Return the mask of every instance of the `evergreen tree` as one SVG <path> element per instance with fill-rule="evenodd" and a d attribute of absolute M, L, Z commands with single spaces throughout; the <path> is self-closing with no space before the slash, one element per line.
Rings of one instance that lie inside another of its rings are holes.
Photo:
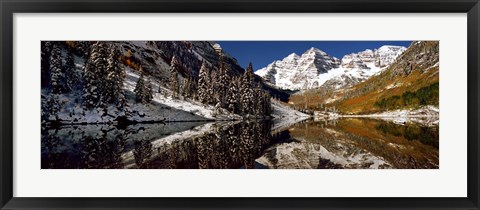
<path fill-rule="evenodd" d="M 50 84 L 51 82 L 52 93 L 55 94 L 61 93 L 62 89 L 63 89 L 62 84 L 62 61 L 60 48 L 58 44 L 54 44 L 52 48 L 50 60 L 51 79 Z"/>
<path fill-rule="evenodd" d="M 254 106 L 255 94 L 253 88 L 254 83 L 253 68 L 251 63 L 249 63 L 249 65 L 242 78 L 241 93 L 241 97 L 240 101 L 241 107 L 241 114 L 244 115 L 250 115 L 254 114 Z"/>
<path fill-rule="evenodd" d="M 210 82 L 208 90 L 207 88 L 207 93 L 210 97 L 209 98 L 208 104 L 216 105 L 219 100 L 219 95 L 217 90 L 218 86 L 218 72 L 213 69 L 210 72 Z"/>
<path fill-rule="evenodd" d="M 252 114 L 253 114 L 258 117 L 263 115 L 263 106 L 262 102 L 263 102 L 262 98 L 263 96 L 263 92 L 259 86 L 258 84 L 254 84 L 253 90 L 253 94 L 254 96 L 252 102 Z"/>
<path fill-rule="evenodd" d="M 47 103 L 48 117 L 47 121 L 58 121 L 58 113 L 60 110 L 60 106 L 58 96 L 57 94 L 51 94 L 49 98 L 48 99 Z"/>
<path fill-rule="evenodd" d="M 108 103 L 112 103 L 116 104 L 118 108 L 123 108 L 126 103 L 123 87 L 123 83 L 125 78 L 125 73 L 124 69 L 120 66 L 119 61 L 119 54 L 117 49 L 113 44 L 110 48 L 110 50 L 107 61 L 108 62 L 107 69 L 107 75 L 105 83 L 106 83 L 105 94 L 105 98 Z"/>
<path fill-rule="evenodd" d="M 228 75 L 228 70 L 224 62 L 224 58 L 223 55 L 220 55 L 219 70 L 218 76 L 217 77 L 215 90 L 219 93 L 219 98 L 217 99 L 217 103 L 220 103 L 221 108 L 227 108 L 226 101 L 226 97 L 228 92 L 229 86 L 230 82 L 231 84 L 229 73 Z"/>
<path fill-rule="evenodd" d="M 50 59 L 52 46 L 52 42 L 48 41 L 42 41 L 41 44 L 41 87 L 44 88 L 48 87 L 51 85 L 50 72 Z"/>
<path fill-rule="evenodd" d="M 196 95 L 196 86 L 194 78 L 190 77 L 188 77 L 186 81 L 186 92 L 185 96 L 192 99 L 195 99 Z"/>
<path fill-rule="evenodd" d="M 209 72 L 207 66 L 206 61 L 203 61 L 199 73 L 198 83 L 197 92 L 197 97 L 200 102 L 205 104 L 209 102 L 210 100 L 211 95 L 209 94 L 210 86 L 210 79 Z"/>
<path fill-rule="evenodd" d="M 108 57 L 107 52 L 107 46 L 105 42 L 97 42 L 90 47 L 90 52 L 88 56 L 88 59 L 84 66 L 83 75 L 85 86 L 84 100 L 86 108 L 105 107 L 105 97 L 106 83 L 108 61 L 107 60 Z"/>
<path fill-rule="evenodd" d="M 179 94 L 180 95 L 184 97 L 186 97 L 187 93 L 187 79 L 184 79 L 180 81 Z"/>
<path fill-rule="evenodd" d="M 87 57 L 89 58 L 86 62 L 83 68 L 84 89 L 84 93 L 83 95 L 84 101 L 84 105 L 86 109 L 90 109 L 96 106 L 98 94 L 97 95 L 96 80 L 95 69 L 90 58 L 90 56 Z"/>
<path fill-rule="evenodd" d="M 152 84 L 150 78 L 149 80 L 148 78 L 146 87 L 145 92 L 145 102 L 150 103 L 152 101 L 153 97 L 153 91 Z"/>
<path fill-rule="evenodd" d="M 226 106 L 227 110 L 233 113 L 240 114 L 240 109 L 238 101 L 239 99 L 239 89 L 238 87 L 240 86 L 238 78 L 234 78 L 230 84 L 226 95 Z"/>
<path fill-rule="evenodd" d="M 145 83 L 143 70 L 137 82 L 135 87 L 134 92 L 136 96 L 136 101 L 141 103 L 145 103 L 147 98 L 146 96 L 147 94 L 147 87 Z"/>
<path fill-rule="evenodd" d="M 107 72 L 108 60 L 107 46 L 105 42 L 97 42 L 92 45 L 87 61 L 84 67 L 84 75 L 85 87 L 84 100 L 86 108 L 101 107 L 105 107 L 106 98 L 105 93 L 108 88 L 107 82 Z"/>
<path fill-rule="evenodd" d="M 173 56 L 171 63 L 170 70 L 169 84 L 172 95 L 171 93 L 172 98 L 176 98 L 178 94 L 179 90 L 178 83 L 178 78 L 177 74 L 178 70 L 179 62 L 176 57 L 177 56 Z"/>
<path fill-rule="evenodd" d="M 74 53 L 78 56 L 83 57 L 87 57 L 89 54 L 91 49 L 91 45 L 89 41 L 75 41 L 74 44 Z"/>
<path fill-rule="evenodd" d="M 74 85 L 79 83 L 80 82 L 77 76 L 76 76 L 74 60 L 73 54 L 71 50 L 70 49 L 67 53 L 65 68 L 65 86 L 66 92 L 70 92 L 73 91 L 74 87 Z"/>
<path fill-rule="evenodd" d="M 105 107 L 105 102 L 107 102 L 106 93 L 108 88 L 107 81 L 107 77 L 108 55 L 108 47 L 106 43 L 104 42 L 98 42 L 92 46 L 93 50 L 91 56 L 94 65 L 96 70 L 96 82 L 95 82 L 98 89 L 99 98 L 98 102 L 97 102 L 100 107 Z"/>

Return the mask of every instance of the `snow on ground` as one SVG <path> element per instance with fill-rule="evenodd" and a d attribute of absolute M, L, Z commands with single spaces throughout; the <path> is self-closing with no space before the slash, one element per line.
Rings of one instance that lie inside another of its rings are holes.
<path fill-rule="evenodd" d="M 153 101 L 160 104 L 163 104 L 176 109 L 185 111 L 208 119 L 223 120 L 241 119 L 242 118 L 238 115 L 230 113 L 224 109 L 219 110 L 221 111 L 216 111 L 214 107 L 210 105 L 205 105 L 199 102 L 187 99 L 183 99 L 180 96 L 179 99 L 173 99 L 168 89 L 162 87 L 162 94 L 158 93 L 159 88 L 159 84 L 156 80 L 151 80 L 154 94 L 153 97 Z M 124 84 L 126 90 L 132 92 L 135 88 L 136 83 L 139 77 L 138 73 L 127 67 L 126 70 L 127 77 Z"/>
<path fill-rule="evenodd" d="M 125 114 L 118 110 L 114 105 L 108 106 L 106 110 L 102 108 L 94 108 L 90 110 L 84 109 L 79 101 L 82 97 L 74 94 L 63 94 L 58 96 L 61 104 L 60 109 L 57 115 L 58 119 L 64 124 L 84 124 L 115 123 L 118 116 L 122 116 Z M 129 115 L 128 119 L 135 122 L 147 122 L 170 121 L 170 122 L 177 121 L 204 121 L 208 119 L 194 114 L 190 112 L 186 112 L 182 110 L 176 109 L 159 103 L 153 102 L 146 104 L 140 104 L 134 103 L 134 94 L 130 92 L 126 93 L 128 104 L 127 108 Z M 50 116 L 50 120 L 55 120 L 55 117 Z"/>
<path fill-rule="evenodd" d="M 307 119 L 311 117 L 311 116 L 295 110 L 285 105 L 284 105 L 280 102 L 273 100 L 271 100 L 271 102 L 273 109 L 272 117 L 274 118 L 273 121 L 273 125 L 271 129 L 273 133 L 274 132 L 280 131 L 284 128 L 288 127 L 294 124 Z"/>
<path fill-rule="evenodd" d="M 175 133 L 152 141 L 153 148 L 157 148 L 163 145 L 171 143 L 175 141 L 180 141 L 193 138 L 193 137 L 202 136 L 208 133 L 213 132 L 215 127 L 229 125 L 233 123 L 237 123 L 240 121 L 216 121 L 197 126 L 191 129 Z M 309 118 L 310 116 L 306 114 L 299 112 L 288 107 L 272 100 L 272 106 L 274 107 L 274 111 L 273 115 L 274 119 L 274 124 L 271 130 L 273 131 L 287 127 L 298 122 Z M 130 151 L 123 154 L 122 155 L 123 162 L 126 168 L 132 168 L 136 167 L 133 151 Z M 183 105 L 175 104 L 178 108 Z M 166 105 L 169 105 L 170 102 L 167 102 Z M 156 157 L 154 155 L 152 158 Z"/>
<path fill-rule="evenodd" d="M 413 122 L 428 125 L 439 125 L 439 107 L 429 105 L 418 109 L 402 109 L 384 112 L 375 114 L 363 115 L 339 115 L 339 117 L 361 117 L 380 118 L 384 120 L 391 121 L 398 124 L 404 124 L 408 122 Z"/>
<path fill-rule="evenodd" d="M 389 85 L 385 88 L 388 89 L 392 89 L 400 86 L 404 83 L 393 83 Z"/>

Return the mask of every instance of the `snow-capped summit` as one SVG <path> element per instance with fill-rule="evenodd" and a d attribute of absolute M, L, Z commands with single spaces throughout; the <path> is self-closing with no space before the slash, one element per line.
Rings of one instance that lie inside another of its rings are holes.
<path fill-rule="evenodd" d="M 340 60 L 319 49 L 313 47 L 304 52 L 301 56 L 293 53 L 281 60 L 273 62 L 266 67 L 262 68 L 254 73 L 262 77 L 268 82 L 280 88 L 294 90 L 315 88 L 320 86 L 326 82 L 334 83 L 338 86 L 342 86 L 348 83 L 350 84 L 365 80 L 372 75 L 380 71 L 394 62 L 397 57 L 407 49 L 401 46 L 396 46 L 386 45 L 374 50 L 368 49 L 364 51 L 346 55 Z"/>
<path fill-rule="evenodd" d="M 376 50 L 377 60 L 378 64 L 377 62 L 378 67 L 382 68 L 388 66 L 393 63 L 398 56 L 404 52 L 407 48 L 406 48 L 402 46 L 397 46 L 385 45 Z"/>
<path fill-rule="evenodd" d="M 378 68 L 382 68 L 387 66 L 394 62 L 397 56 L 404 52 L 407 48 L 400 46 L 394 46 L 386 45 L 374 50 L 368 49 L 364 51 L 356 53 L 345 55 L 342 59 L 342 67 L 347 68 L 354 68 L 369 69 L 371 65 Z"/>
<path fill-rule="evenodd" d="M 284 60 L 288 59 L 286 60 L 291 59 L 296 59 L 300 58 L 299 55 L 296 54 L 296 53 L 293 53 L 289 54 L 286 58 L 285 56 Z"/>
<path fill-rule="evenodd" d="M 255 72 L 258 75 L 264 78 L 267 82 L 275 85 L 281 88 L 290 89 L 301 89 L 309 80 L 313 83 L 319 74 L 325 73 L 334 68 L 338 68 L 340 64 L 340 60 L 319 49 L 311 47 L 300 56 L 294 53 L 291 54 L 281 60 L 274 61 L 266 67 L 262 68 Z"/>

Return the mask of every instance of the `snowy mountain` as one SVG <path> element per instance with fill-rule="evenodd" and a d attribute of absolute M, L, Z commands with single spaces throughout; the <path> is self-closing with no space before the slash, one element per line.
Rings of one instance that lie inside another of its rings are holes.
<path fill-rule="evenodd" d="M 267 66 L 254 72 L 261 77 L 267 82 L 280 88 L 293 90 L 317 88 L 325 84 L 329 84 L 336 88 L 344 87 L 348 85 L 352 85 L 362 81 L 379 72 L 393 63 L 398 56 L 407 49 L 401 46 L 390 46 L 386 45 L 374 50 L 368 49 L 364 51 L 346 55 L 340 60 L 319 49 L 311 48 L 300 56 L 293 53 L 284 58 L 283 60 L 275 61 Z"/>
<path fill-rule="evenodd" d="M 412 43 L 408 49 L 396 58 L 394 62 L 379 73 L 356 85 L 342 92 L 337 92 L 336 100 L 328 100 L 327 103 L 335 101 L 338 110 L 344 113 L 376 113 L 385 112 L 402 108 L 407 108 L 412 111 L 416 109 L 423 109 L 428 106 L 438 107 L 439 87 L 439 41 L 418 41 Z"/>
<path fill-rule="evenodd" d="M 288 98 L 288 94 L 262 82 L 260 78 L 254 74 L 252 64 L 246 70 L 239 66 L 237 60 L 221 49 L 219 44 L 203 41 L 117 41 L 113 42 L 75 41 L 44 41 L 41 47 L 42 71 L 42 120 L 48 125 L 110 123 L 147 123 L 170 121 L 227 120 L 246 118 L 257 118 L 271 116 L 270 96 L 280 99 Z"/>

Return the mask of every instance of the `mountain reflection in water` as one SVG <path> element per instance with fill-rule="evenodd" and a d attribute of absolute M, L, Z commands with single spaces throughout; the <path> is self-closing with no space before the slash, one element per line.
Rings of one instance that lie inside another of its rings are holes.
<path fill-rule="evenodd" d="M 439 127 L 408 123 L 401 125 L 381 120 L 361 118 L 344 118 L 334 121 L 319 121 L 307 120 L 272 132 L 272 121 L 238 122 L 189 122 L 162 124 L 138 124 L 120 128 L 110 125 L 94 125 L 66 126 L 54 129 L 42 128 L 42 168 L 139 168 L 162 169 L 188 169 L 195 168 L 210 169 L 235 169 L 239 168 L 250 169 L 270 168 L 287 169 L 305 168 L 318 169 L 365 168 L 439 168 Z"/>

